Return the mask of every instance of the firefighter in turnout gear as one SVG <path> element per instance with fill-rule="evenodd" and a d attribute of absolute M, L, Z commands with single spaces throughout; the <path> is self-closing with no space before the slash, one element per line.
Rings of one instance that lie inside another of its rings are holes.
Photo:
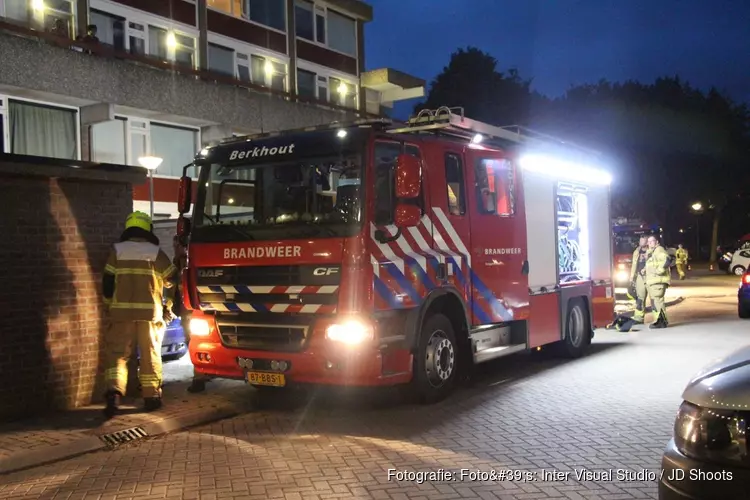
<path fill-rule="evenodd" d="M 153 411 L 161 407 L 162 366 L 161 345 L 166 326 L 173 318 L 171 310 L 175 285 L 176 268 L 159 246 L 159 240 L 154 234 L 151 218 L 143 212 L 134 212 L 127 219 L 119 242 L 114 244 L 105 267 L 103 281 L 103 294 L 108 311 L 109 323 L 104 337 L 106 362 L 105 379 L 107 389 L 105 415 L 108 419 L 116 414 L 120 398 L 125 394 L 128 376 L 127 361 L 137 351 L 139 355 L 139 380 L 147 411 Z M 163 294 L 167 288 L 167 297 Z"/>
<path fill-rule="evenodd" d="M 688 260 L 688 252 L 684 249 L 682 244 L 679 244 L 675 254 L 676 262 L 676 267 L 680 280 L 684 280 L 686 275 L 686 271 Z"/>
<path fill-rule="evenodd" d="M 638 323 L 643 323 L 645 318 L 645 312 L 648 295 L 648 290 L 644 273 L 646 263 L 648 248 L 647 236 L 640 236 L 639 246 L 634 250 L 631 267 L 631 283 L 629 292 L 635 299 L 635 308 L 633 320 Z"/>
<path fill-rule="evenodd" d="M 653 235 L 648 237 L 648 250 L 645 269 L 642 271 L 646 281 L 647 288 L 653 304 L 653 312 L 657 320 L 649 328 L 666 328 L 668 325 L 665 302 L 665 293 L 671 282 L 671 269 L 672 259 L 666 250 L 661 246 L 657 237 Z"/>

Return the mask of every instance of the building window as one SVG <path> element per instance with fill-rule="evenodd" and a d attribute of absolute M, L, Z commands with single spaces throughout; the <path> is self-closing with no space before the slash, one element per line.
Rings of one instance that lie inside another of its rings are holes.
<path fill-rule="evenodd" d="M 323 76 L 317 76 L 317 99 L 324 102 L 328 102 L 328 79 Z"/>
<path fill-rule="evenodd" d="M 313 3 L 302 0 L 297 0 L 295 3 L 295 20 L 296 36 L 302 38 L 312 41 L 315 41 L 315 35 L 314 14 L 313 16 L 314 7 Z"/>
<path fill-rule="evenodd" d="M 5 0 L 5 10 L 3 16 L 9 19 L 20 22 L 25 24 L 29 22 L 31 13 L 30 8 L 30 2 L 27 0 Z"/>
<path fill-rule="evenodd" d="M 247 0 L 247 11 L 250 20 L 281 31 L 286 31 L 285 0 Z"/>
<path fill-rule="evenodd" d="M 10 152 L 14 154 L 20 154 L 74 160 L 78 158 L 77 114 L 75 110 L 63 109 L 55 107 L 10 100 L 9 105 Z"/>
<path fill-rule="evenodd" d="M 356 30 L 356 25 L 354 20 L 337 13 L 329 9 L 327 12 L 327 22 L 328 44 L 330 48 L 349 55 L 355 58 L 357 53 Z"/>
<path fill-rule="evenodd" d="M 136 55 L 146 55 L 146 43 L 145 26 L 139 23 L 129 22 L 128 25 L 128 37 L 130 53 Z"/>
<path fill-rule="evenodd" d="M 480 213 L 507 216 L 513 215 L 515 206 L 514 199 L 514 193 L 513 172 L 509 160 L 490 158 L 478 159 L 475 167 L 478 207 Z"/>
<path fill-rule="evenodd" d="M 253 83 L 271 88 L 282 92 L 286 90 L 286 65 L 269 59 L 264 57 L 254 55 L 251 57 L 252 63 L 252 73 Z"/>
<path fill-rule="evenodd" d="M 447 187 L 447 194 L 449 213 L 456 216 L 464 215 L 466 210 L 465 199 L 463 165 L 459 155 L 452 153 L 445 154 L 445 172 Z"/>
<path fill-rule="evenodd" d="M 238 79 L 245 82 L 251 82 L 250 69 L 249 59 L 246 54 L 236 53 L 237 63 L 237 71 Z"/>
<path fill-rule="evenodd" d="M 170 60 L 186 66 L 195 67 L 194 57 L 195 49 L 195 43 L 194 39 L 188 36 L 172 32 L 165 29 L 153 26 L 149 26 L 149 54 L 163 60 Z"/>
<path fill-rule="evenodd" d="M 231 15 L 235 17 L 242 17 L 243 12 L 242 7 L 243 0 L 207 0 L 207 7 L 224 12 Z"/>
<path fill-rule="evenodd" d="M 73 0 L 45 0 L 43 11 L 45 30 L 66 37 L 71 38 L 74 31 L 74 4 Z"/>
<path fill-rule="evenodd" d="M 315 9 L 315 29 L 316 35 L 315 40 L 321 44 L 325 44 L 327 38 L 325 10 L 321 8 L 316 6 Z"/>
<path fill-rule="evenodd" d="M 91 126 L 91 159 L 96 162 L 118 164 L 122 165 L 127 164 L 126 145 L 126 133 L 127 123 L 125 119 L 120 118 L 110 121 L 97 123 Z"/>
<path fill-rule="evenodd" d="M 343 106 L 348 108 L 357 109 L 357 87 L 350 83 L 345 82 L 335 77 L 329 77 L 330 97 L 330 102 L 336 105 Z"/>
<path fill-rule="evenodd" d="M 125 30 L 126 22 L 125 18 L 113 15 L 93 9 L 91 9 L 90 16 L 90 24 L 97 25 L 97 36 L 101 43 L 112 46 L 118 50 L 125 50 L 125 41 L 126 35 Z"/>
<path fill-rule="evenodd" d="M 208 47 L 208 59 L 209 69 L 214 72 L 233 77 L 235 76 L 234 65 L 234 50 L 218 45 L 209 42 Z"/>
<path fill-rule="evenodd" d="M 316 99 L 316 74 L 312 72 L 301 69 L 297 69 L 297 84 L 298 88 L 297 90 L 299 97 L 310 99 Z"/>
<path fill-rule="evenodd" d="M 181 128 L 152 123 L 150 128 L 151 134 L 151 150 L 153 155 L 163 158 L 163 162 L 156 173 L 166 176 L 180 177 L 186 165 L 192 163 L 195 155 L 199 149 L 197 133 L 194 129 Z"/>

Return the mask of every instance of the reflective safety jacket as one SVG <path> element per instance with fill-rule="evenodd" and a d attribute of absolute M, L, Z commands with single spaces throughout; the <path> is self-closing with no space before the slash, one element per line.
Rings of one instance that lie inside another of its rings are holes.
<path fill-rule="evenodd" d="M 169 308 L 172 304 L 177 270 L 166 254 L 156 245 L 141 239 L 133 239 L 116 243 L 110 253 L 104 272 L 104 292 L 105 302 L 109 306 L 110 320 L 115 321 L 145 321 L 162 322 L 165 297 Z M 114 282 L 113 290 L 108 284 Z M 169 291 L 165 296 L 164 291 L 165 287 Z"/>
<path fill-rule="evenodd" d="M 670 266 L 671 262 L 671 258 L 668 253 L 663 247 L 659 245 L 652 250 L 648 250 L 646 264 L 646 285 L 659 284 L 671 284 L 671 271 Z"/>
<path fill-rule="evenodd" d="M 639 262 L 641 258 L 644 260 L 643 264 L 645 265 L 647 250 L 642 250 L 640 246 L 634 250 L 632 260 L 631 267 L 630 280 L 634 281 L 637 275 L 640 270 L 639 266 Z"/>
<path fill-rule="evenodd" d="M 683 264 L 687 263 L 688 259 L 688 255 L 687 251 L 683 248 L 684 249 L 677 249 L 675 255 L 676 259 L 676 263 Z"/>

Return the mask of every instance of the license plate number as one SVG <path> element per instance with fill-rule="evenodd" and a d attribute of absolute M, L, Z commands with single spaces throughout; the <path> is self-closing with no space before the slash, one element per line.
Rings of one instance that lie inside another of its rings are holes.
<path fill-rule="evenodd" d="M 260 372 L 247 372 L 246 377 L 248 383 L 256 385 L 283 387 L 285 384 L 285 378 L 283 374 Z"/>

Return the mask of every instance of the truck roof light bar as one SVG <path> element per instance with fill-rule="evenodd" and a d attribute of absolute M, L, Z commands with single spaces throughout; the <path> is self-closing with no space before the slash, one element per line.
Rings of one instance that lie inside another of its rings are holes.
<path fill-rule="evenodd" d="M 548 149 L 553 148 L 570 151 L 575 150 L 580 154 L 590 157 L 600 155 L 596 151 L 583 147 L 562 139 L 518 125 L 500 127 L 491 125 L 464 117 L 464 108 L 443 106 L 434 110 L 425 109 L 407 121 L 406 126 L 388 129 L 388 133 L 414 133 L 425 132 L 440 133 L 468 140 L 473 144 L 489 144 L 505 147 L 512 145 L 525 145 L 541 147 Z"/>
<path fill-rule="evenodd" d="M 369 127 L 384 128 L 392 125 L 393 121 L 387 118 L 377 118 L 375 119 L 362 119 L 344 122 L 333 122 L 326 124 L 315 126 L 297 128 L 293 129 L 279 130 L 268 132 L 234 137 L 225 139 L 219 143 L 221 145 L 239 142 L 243 142 L 266 138 L 288 135 L 298 133 L 356 127 Z"/>

